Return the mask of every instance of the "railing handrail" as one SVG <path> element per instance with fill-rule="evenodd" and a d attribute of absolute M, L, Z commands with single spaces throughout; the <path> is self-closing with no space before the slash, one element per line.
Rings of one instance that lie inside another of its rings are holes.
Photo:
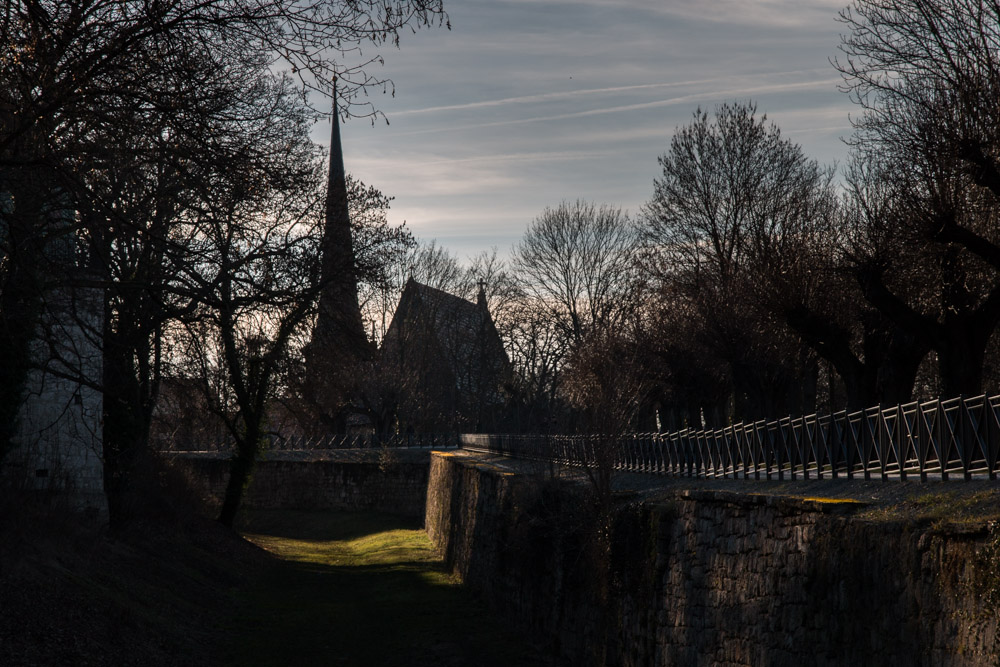
<path fill-rule="evenodd" d="M 454 433 L 402 433 L 384 434 L 373 433 L 369 434 L 335 434 L 313 437 L 301 435 L 283 436 L 279 434 L 270 434 L 265 451 L 329 451 L 351 449 L 378 449 L 382 448 L 401 449 L 442 449 L 457 448 L 459 444 L 459 435 Z M 234 450 L 234 441 L 230 439 L 200 443 L 178 443 L 164 451 L 207 452 L 226 452 Z"/>
<path fill-rule="evenodd" d="M 954 474 L 970 480 L 975 475 L 987 475 L 992 481 L 1000 470 L 1000 396 L 984 395 L 910 402 L 893 406 L 874 406 L 860 410 L 742 422 L 717 429 L 683 429 L 667 433 L 638 433 L 617 435 L 515 434 L 460 434 L 461 446 L 521 458 L 587 466 L 611 465 L 617 470 L 708 477 L 799 478 L 852 477 L 902 479 L 915 474 L 924 482 L 931 474 L 947 481 Z"/>

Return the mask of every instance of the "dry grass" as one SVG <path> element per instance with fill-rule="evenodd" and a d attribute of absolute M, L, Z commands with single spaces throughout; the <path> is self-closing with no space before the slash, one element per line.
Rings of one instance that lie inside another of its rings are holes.
<path fill-rule="evenodd" d="M 978 529 L 1000 520 L 1000 488 L 977 489 L 964 487 L 960 482 L 947 489 L 943 489 L 939 486 L 934 488 L 915 488 L 904 498 L 890 504 L 874 508 L 862 514 L 863 518 L 878 520 L 903 521 L 922 524 L 929 524 L 937 528 Z"/>

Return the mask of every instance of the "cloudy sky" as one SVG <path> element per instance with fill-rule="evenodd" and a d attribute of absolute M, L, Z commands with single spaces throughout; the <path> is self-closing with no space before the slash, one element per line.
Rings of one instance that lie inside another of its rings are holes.
<path fill-rule="evenodd" d="M 396 224 L 405 221 L 420 240 L 435 240 L 464 258 L 495 245 L 504 255 L 546 206 L 577 198 L 617 205 L 636 213 L 652 192 L 652 181 L 658 174 L 657 157 L 665 152 L 675 128 L 688 123 L 697 107 L 711 109 L 720 102 L 750 99 L 810 156 L 823 162 L 843 162 L 847 154 L 841 139 L 850 133 L 848 114 L 854 110 L 847 96 L 837 90 L 840 79 L 828 62 L 836 53 L 843 27 L 835 18 L 847 0 L 445 0 L 453 30 L 429 29 L 403 37 L 400 50 L 385 50 L 385 65 L 379 73 L 395 81 L 396 97 L 376 95 L 373 101 L 391 123 L 352 119 L 342 125 L 346 168 L 356 176 L 395 198 L 391 217 Z M 316 140 L 328 141 L 328 126 L 315 128 Z"/>

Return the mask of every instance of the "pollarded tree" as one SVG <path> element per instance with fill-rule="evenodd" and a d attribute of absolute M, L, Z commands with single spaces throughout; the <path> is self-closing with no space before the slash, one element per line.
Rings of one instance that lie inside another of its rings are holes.
<path fill-rule="evenodd" d="M 850 269 L 838 249 L 845 239 L 837 232 L 829 229 L 829 235 L 806 237 L 784 257 L 776 252 L 769 264 L 769 270 L 761 270 L 754 294 L 763 307 L 781 317 L 794 332 L 835 370 L 843 384 L 845 404 L 840 404 L 831 392 L 830 408 L 860 409 L 878 404 L 896 404 L 910 401 L 917 369 L 930 348 L 865 300 L 863 291 L 852 277 Z"/>
<path fill-rule="evenodd" d="M 865 151 L 897 156 L 904 164 L 929 166 L 927 156 L 950 163 L 973 184 L 1000 198 L 1000 64 L 1000 3 L 995 0 L 855 0 L 840 15 L 849 32 L 841 38 L 843 57 L 833 60 L 844 79 L 844 87 L 864 111 L 856 118 L 854 144 Z M 943 242 L 958 242 L 1000 269 L 1000 243 L 957 216 L 945 215 L 935 219 L 911 220 L 911 224 L 924 224 L 923 231 Z"/>
<path fill-rule="evenodd" d="M 994 0 L 856 0 L 841 16 L 851 32 L 843 37 L 844 58 L 835 61 L 849 92 L 864 111 L 856 120 L 855 150 L 860 161 L 880 165 L 880 171 L 854 180 L 855 201 L 866 200 L 872 180 L 892 180 L 893 187 L 883 216 L 873 218 L 870 205 L 860 205 L 865 233 L 859 236 L 861 253 L 853 253 L 860 283 L 870 301 L 893 322 L 937 352 L 943 391 L 948 394 L 975 393 L 981 390 L 983 360 L 988 340 L 997 323 L 1000 247 L 995 220 L 1000 196 L 1000 115 L 996 101 L 1000 95 L 1000 5 Z M 889 258 L 909 254 L 919 257 L 916 270 L 909 268 L 912 289 L 900 289 Z"/>
<path fill-rule="evenodd" d="M 795 207 L 780 225 L 755 229 L 749 238 L 745 265 L 753 278 L 749 283 L 751 297 L 764 311 L 778 317 L 835 370 L 844 385 L 846 408 L 859 409 L 881 403 L 888 404 L 903 403 L 910 399 L 917 369 L 929 348 L 865 301 L 863 294 L 844 262 L 843 248 L 849 237 L 847 220 L 856 209 L 843 204 L 828 177 L 826 181 L 813 182 L 794 197 Z M 831 398 L 831 409 L 837 403 Z"/>
<path fill-rule="evenodd" d="M 995 268 L 962 243 L 927 237 L 925 232 L 930 220 L 948 220 L 985 238 L 995 238 L 1000 207 L 991 194 L 976 186 L 953 160 L 928 148 L 920 163 L 901 163 L 891 158 L 876 162 L 867 155 L 850 173 L 851 215 L 848 220 L 851 233 L 845 248 L 851 270 L 865 298 L 918 345 L 937 352 L 942 391 L 947 396 L 979 393 L 982 389 L 983 367 L 988 341 L 1000 321 L 1000 282 Z"/>

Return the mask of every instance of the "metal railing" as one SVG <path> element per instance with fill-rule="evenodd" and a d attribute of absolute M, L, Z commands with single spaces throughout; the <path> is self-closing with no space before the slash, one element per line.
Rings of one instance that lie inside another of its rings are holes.
<path fill-rule="evenodd" d="M 317 437 L 272 435 L 266 451 L 322 451 L 352 449 L 404 448 L 440 449 L 457 448 L 459 444 L 457 434 L 350 434 L 346 435 L 329 435 Z M 229 452 L 235 448 L 231 440 L 189 444 L 176 442 L 169 451 Z"/>
<path fill-rule="evenodd" d="M 983 396 L 909 403 L 888 408 L 874 407 L 859 411 L 736 424 L 719 430 L 685 430 L 669 433 L 644 433 L 615 436 L 511 435 L 466 434 L 459 437 L 462 447 L 521 458 L 585 466 L 610 465 L 616 470 L 714 478 L 818 479 L 842 477 L 872 479 L 949 479 L 957 476 L 967 480 L 983 475 L 994 481 L 1000 468 L 1000 396 Z"/>

